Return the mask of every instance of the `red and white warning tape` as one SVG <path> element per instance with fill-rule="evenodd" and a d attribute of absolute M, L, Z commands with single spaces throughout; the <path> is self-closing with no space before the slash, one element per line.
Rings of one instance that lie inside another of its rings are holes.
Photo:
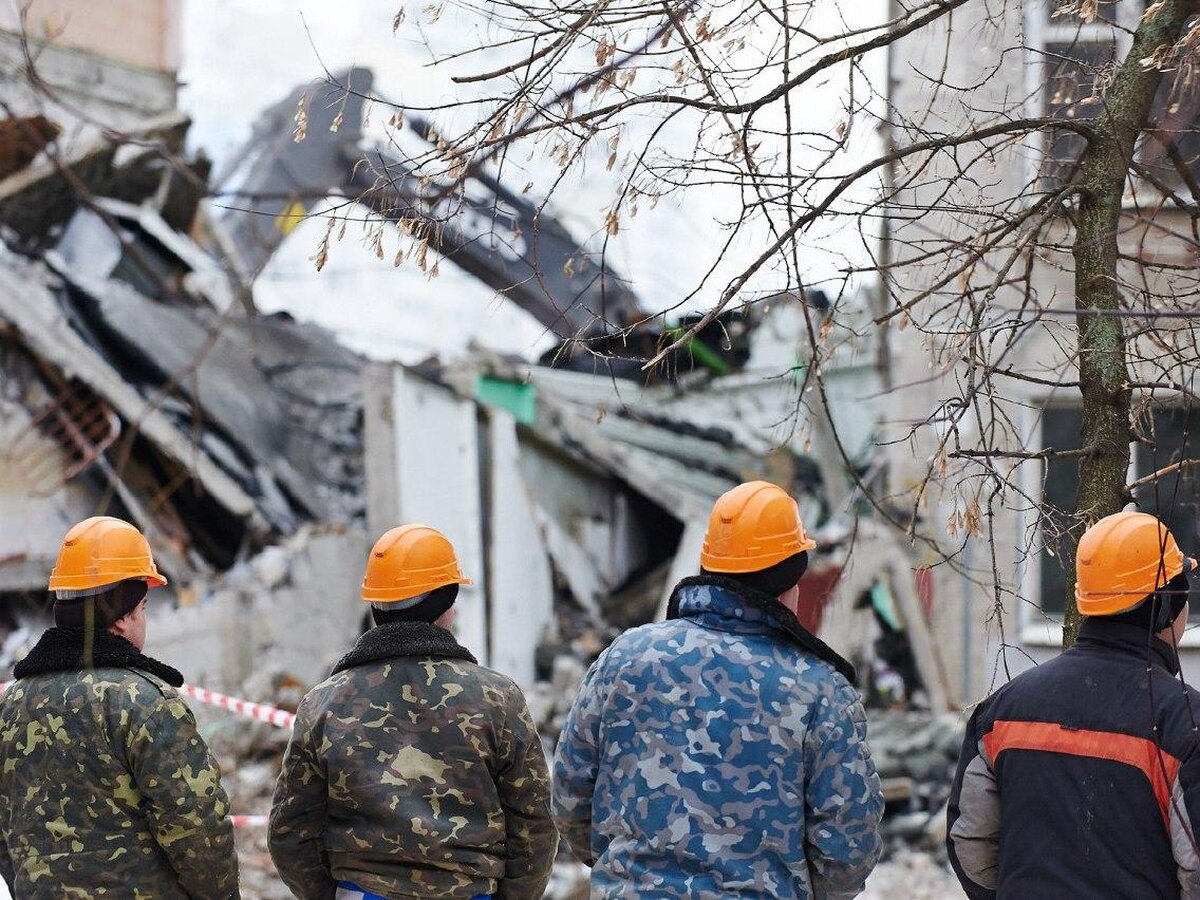
<path fill-rule="evenodd" d="M 239 715 L 289 730 L 293 727 L 295 715 L 289 711 L 229 696 L 190 684 L 185 684 L 179 689 L 181 693 L 202 703 L 231 711 Z M 0 693 L 7 689 L 13 682 L 0 682 Z"/>
<path fill-rule="evenodd" d="M 269 816 L 265 815 L 230 815 L 230 819 L 234 827 L 259 827 L 266 826 L 269 821 Z"/>
<path fill-rule="evenodd" d="M 179 689 L 181 693 L 202 703 L 231 711 L 239 715 L 289 730 L 294 726 L 295 714 L 288 711 L 226 695 L 193 685 L 185 684 Z"/>

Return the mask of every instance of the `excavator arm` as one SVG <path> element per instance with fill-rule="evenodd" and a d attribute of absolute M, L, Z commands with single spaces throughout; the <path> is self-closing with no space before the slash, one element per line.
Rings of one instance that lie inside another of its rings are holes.
<path fill-rule="evenodd" d="M 262 113 L 248 142 L 234 158 L 219 182 L 218 223 L 224 233 L 222 242 L 243 279 L 252 283 L 295 224 L 325 198 L 340 196 L 359 202 L 386 220 L 423 223 L 431 248 L 519 306 L 562 339 L 596 337 L 641 320 L 645 315 L 630 288 L 582 245 L 553 216 L 483 171 L 470 172 L 461 190 L 447 194 L 437 193 L 438 185 L 422 184 L 409 163 L 382 149 L 363 149 L 364 98 L 371 97 L 373 78 L 370 70 L 355 68 L 316 86 L 304 86 Z M 428 125 L 416 117 L 405 117 L 406 141 L 418 140 L 428 147 Z M 304 109 L 303 139 L 297 140 L 297 111 Z"/>

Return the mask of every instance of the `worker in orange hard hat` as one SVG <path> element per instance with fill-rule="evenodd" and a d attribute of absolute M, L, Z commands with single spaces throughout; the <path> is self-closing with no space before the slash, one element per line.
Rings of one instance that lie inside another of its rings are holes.
<path fill-rule="evenodd" d="M 881 787 L 865 741 L 865 718 L 849 664 L 801 626 L 796 617 L 800 581 L 816 543 L 807 535 L 795 500 L 777 485 L 756 481 L 737 486 L 715 501 L 701 555 L 699 576 L 684 579 L 672 592 L 667 621 L 635 628 L 620 635 L 592 666 L 566 720 L 555 755 L 553 799 L 557 824 L 577 857 L 590 866 L 592 897 L 666 896 L 723 897 L 744 892 L 773 897 L 852 897 L 861 890 L 880 853 Z"/>
<path fill-rule="evenodd" d="M 56 625 L 75 628 L 111 628 L 141 651 L 145 641 L 145 599 L 149 588 L 163 587 L 167 583 L 156 568 L 148 541 L 133 525 L 113 517 L 99 516 L 82 521 L 67 533 L 47 586 L 55 595 L 54 613 Z"/>
<path fill-rule="evenodd" d="M 388 531 L 372 547 L 361 589 L 376 624 L 336 666 L 331 677 L 311 691 L 301 702 L 275 793 L 269 833 L 270 851 L 282 879 L 298 897 L 335 897 L 341 900 L 369 900 L 376 897 L 473 897 L 540 898 L 548 880 L 558 840 L 549 810 L 549 776 L 539 737 L 519 688 L 506 676 L 482 667 L 450 632 L 459 587 L 472 584 L 460 568 L 453 546 L 442 533 L 425 525 L 406 525 Z"/>
<path fill-rule="evenodd" d="M 1200 762 L 1195 733 L 1200 694 L 1176 680 L 1179 670 L 1177 647 L 1188 618 L 1190 580 L 1197 563 L 1184 555 L 1168 528 L 1152 514 L 1126 510 L 1101 519 L 1083 534 L 1076 553 L 1076 605 L 1083 619 L 1076 644 L 1056 658 L 1018 676 L 980 704 L 969 722 L 948 809 L 948 845 L 951 861 L 967 894 L 972 898 L 1054 896 L 1172 898 L 1200 896 L 1200 851 L 1196 839 L 1200 816 Z"/>
<path fill-rule="evenodd" d="M 132 525 L 114 517 L 96 516 L 77 524 L 67 532 L 50 578 L 55 624 L 14 668 L 15 682 L 0 699 L 0 794 L 6 802 L 0 819 L 0 870 L 13 896 L 34 898 L 74 895 L 232 897 L 238 894 L 237 864 L 227 797 L 220 784 L 220 772 L 177 689 L 184 681 L 179 671 L 145 654 L 147 591 L 167 584 L 155 565 L 147 539 Z"/>
<path fill-rule="evenodd" d="M 799 594 L 798 583 L 808 566 L 808 553 L 817 545 L 806 533 L 795 501 L 777 486 L 764 482 L 750 482 L 738 486 L 721 497 L 712 510 L 700 558 L 701 574 L 720 576 L 737 582 L 755 592 L 777 598 L 792 614 L 796 614 Z"/>

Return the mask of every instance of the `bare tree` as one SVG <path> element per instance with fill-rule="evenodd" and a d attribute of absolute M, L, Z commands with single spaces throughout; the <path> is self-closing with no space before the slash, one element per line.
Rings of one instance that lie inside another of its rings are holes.
<path fill-rule="evenodd" d="M 679 305 L 702 303 L 708 311 L 687 333 L 672 332 L 642 363 L 648 369 L 728 309 L 786 295 L 804 301 L 816 277 L 837 296 L 829 311 L 803 304 L 808 331 L 805 403 L 822 419 L 828 414 L 823 367 L 841 341 L 879 337 L 881 380 L 896 399 L 923 381 L 925 413 L 890 433 L 894 475 L 885 491 L 848 474 L 877 513 L 938 550 L 944 563 L 966 569 L 959 552 L 967 535 L 986 536 L 996 622 L 1002 630 L 1006 597 L 1028 601 L 1011 568 L 1044 545 L 1061 560 L 1065 576 L 1063 643 L 1074 641 L 1073 547 L 1084 527 L 1190 465 L 1154 442 L 1154 396 L 1191 402 L 1190 371 L 1198 357 L 1192 317 L 1198 290 L 1193 261 L 1200 248 L 1200 146 L 1193 128 L 1196 109 L 1196 0 L 1078 0 L 921 0 L 891 3 L 884 17 L 864 17 L 858 4 L 793 0 L 521 2 L 463 0 L 396 15 L 395 29 L 418 29 L 443 15 L 474 24 L 466 45 L 433 58 L 460 85 L 461 99 L 425 109 L 436 149 L 404 160 L 427 192 L 403 230 L 419 237 L 450 215 L 470 172 L 531 168 L 549 198 L 598 165 L 610 170 L 618 189 L 594 240 L 597 278 L 611 277 L 605 253 L 638 210 L 671 195 L 727 197 L 724 240 Z M 1073 446 L 1030 446 L 1029 414 L 1072 391 L 1082 406 L 1082 434 Z M 1051 504 L 1021 473 L 1038 466 L 1041 477 L 1077 463 L 1077 503 Z M 877 301 L 869 330 L 846 315 L 846 299 L 855 285 L 875 286 Z M 651 328 L 664 310 L 635 322 L 609 319 L 601 301 L 587 311 L 611 333 Z M 1018 511 L 1027 513 L 1024 545 L 1009 553 L 996 529 Z M 842 247 L 839 271 L 810 271 L 813 245 Z M 1155 470 L 1128 479 L 1133 445 L 1148 448 Z M 951 543 L 927 522 L 934 500 L 946 507 Z M 906 445 L 919 455 L 919 478 L 901 477 Z M 811 111 L 837 95 L 838 114 L 816 123 Z M 590 331 L 575 350 L 611 353 Z M 387 167 L 374 164 L 381 183 L 391 178 Z"/>

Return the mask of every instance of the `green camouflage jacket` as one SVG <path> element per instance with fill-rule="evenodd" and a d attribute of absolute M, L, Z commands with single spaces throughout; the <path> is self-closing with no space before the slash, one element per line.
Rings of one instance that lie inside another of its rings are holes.
<path fill-rule="evenodd" d="M 219 770 L 197 730 L 193 714 L 169 682 L 183 683 L 175 670 L 140 654 L 120 638 L 98 635 L 94 670 L 55 671 L 71 663 L 70 643 L 59 629 L 51 629 L 16 671 L 19 680 L 0 697 L 0 872 L 16 898 L 108 897 L 226 899 L 238 896 L 237 864 L 227 797 L 219 781 Z"/>
<path fill-rule="evenodd" d="M 337 881 L 348 881 L 365 890 L 393 898 L 467 898 L 483 893 L 502 898 L 541 898 L 558 844 L 549 809 L 549 778 L 543 749 L 519 688 L 507 677 L 482 667 L 445 630 L 433 625 L 406 622 L 384 625 L 367 632 L 326 681 L 314 688 L 301 703 L 276 790 L 270 824 L 270 852 L 284 882 L 303 900 L 334 897 Z"/>

